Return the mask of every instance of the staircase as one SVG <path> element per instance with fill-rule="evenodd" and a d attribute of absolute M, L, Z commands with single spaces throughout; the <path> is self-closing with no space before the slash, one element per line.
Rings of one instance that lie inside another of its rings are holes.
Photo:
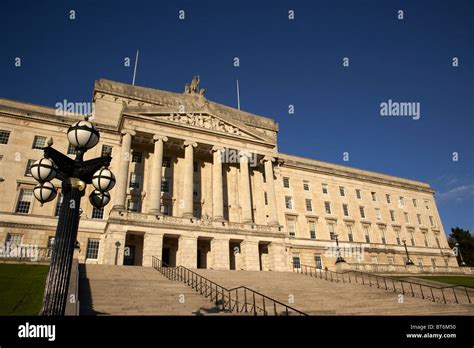
<path fill-rule="evenodd" d="M 199 269 L 195 272 L 228 288 L 243 285 L 265 294 L 310 315 L 474 315 L 474 306 L 467 304 L 439 303 L 421 299 L 408 294 L 404 295 L 360 284 L 352 283 L 333 282 L 326 280 L 302 275 L 297 273 L 285 272 L 233 271 L 224 271 Z M 399 303 L 402 298 L 403 302 Z"/>
<path fill-rule="evenodd" d="M 85 315 L 196 315 L 221 314 L 220 309 L 207 299 L 203 297 L 187 286 L 178 282 L 172 282 L 152 268 L 102 265 L 91 265 L 80 265 L 79 288 L 80 314 Z"/>

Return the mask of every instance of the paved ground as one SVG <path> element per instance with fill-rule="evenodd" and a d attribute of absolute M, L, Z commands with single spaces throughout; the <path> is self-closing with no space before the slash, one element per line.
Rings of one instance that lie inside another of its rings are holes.
<path fill-rule="evenodd" d="M 216 314 L 217 310 L 213 303 L 182 283 L 170 281 L 153 268 L 99 265 L 80 265 L 79 298 L 81 315 L 196 315 L 198 311 L 202 314 Z"/>

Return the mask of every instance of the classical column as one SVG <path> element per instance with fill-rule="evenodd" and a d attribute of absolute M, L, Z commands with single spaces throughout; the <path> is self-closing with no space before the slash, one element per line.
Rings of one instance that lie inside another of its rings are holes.
<path fill-rule="evenodd" d="M 166 136 L 156 135 L 153 136 L 154 146 L 154 150 L 152 172 L 150 192 L 149 203 L 149 208 L 148 212 L 154 214 L 160 214 L 161 212 L 160 206 L 161 196 L 162 171 L 163 153 L 164 142 L 168 140 Z"/>
<path fill-rule="evenodd" d="M 136 136 L 136 132 L 132 130 L 122 130 L 122 138 L 121 155 L 118 173 L 116 183 L 115 194 L 115 204 L 113 209 L 119 209 L 123 210 L 125 209 L 127 189 L 128 183 L 129 165 L 131 158 L 131 148 L 132 136 Z"/>
<path fill-rule="evenodd" d="M 210 268 L 218 270 L 230 270 L 230 256 L 229 243 L 229 239 L 225 238 L 213 238 L 211 241 L 211 253 L 212 257 L 211 261 Z"/>
<path fill-rule="evenodd" d="M 275 187 L 274 183 L 273 166 L 272 162 L 276 161 L 273 157 L 265 156 L 263 159 L 264 165 L 266 184 L 266 188 L 269 212 L 269 225 L 274 226 L 279 226 L 277 211 Z"/>
<path fill-rule="evenodd" d="M 183 212 L 182 216 L 186 218 L 193 218 L 193 177 L 194 173 L 193 166 L 193 148 L 197 147 L 197 143 L 188 141 L 184 141 L 183 147 L 185 150 L 184 173 L 183 194 Z"/>
<path fill-rule="evenodd" d="M 260 271 L 259 248 L 259 243 L 256 241 L 252 241 L 246 240 L 241 243 L 241 251 L 243 260 L 243 264 L 241 268 L 248 271 Z"/>
<path fill-rule="evenodd" d="M 252 221 L 251 191 L 250 188 L 249 165 L 248 156 L 247 152 L 241 150 L 240 154 L 240 169 L 241 191 L 239 195 L 241 208 L 242 212 L 242 223 L 251 223 Z"/>
<path fill-rule="evenodd" d="M 212 194 L 213 200 L 213 219 L 216 221 L 224 221 L 223 198 L 223 189 L 222 166 L 222 159 L 221 155 L 223 150 L 224 149 L 220 147 L 215 146 L 212 148 L 213 156 L 212 179 L 213 190 Z"/>
<path fill-rule="evenodd" d="M 189 268 L 197 268 L 197 237 L 187 236 L 182 235 L 179 237 L 178 244 L 177 258 L 176 265 L 178 266 L 180 265 Z"/>

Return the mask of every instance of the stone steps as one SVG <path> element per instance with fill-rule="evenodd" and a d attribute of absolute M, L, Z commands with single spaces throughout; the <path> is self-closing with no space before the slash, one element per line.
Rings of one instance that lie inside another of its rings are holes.
<path fill-rule="evenodd" d="M 197 293 L 185 284 L 168 280 L 157 271 L 152 268 L 99 265 L 80 265 L 79 291 L 80 309 L 80 315 L 209 315 L 224 314 L 209 300 Z"/>
<path fill-rule="evenodd" d="M 450 304 L 435 303 L 408 295 L 403 295 L 403 303 L 399 303 L 399 294 L 366 285 L 350 283 L 338 283 L 314 278 L 300 274 L 288 272 L 229 271 L 209 270 L 198 269 L 196 272 L 217 283 L 228 288 L 232 288 L 243 285 L 255 290 L 308 314 L 321 315 L 472 315 L 474 311 L 474 305 Z"/>

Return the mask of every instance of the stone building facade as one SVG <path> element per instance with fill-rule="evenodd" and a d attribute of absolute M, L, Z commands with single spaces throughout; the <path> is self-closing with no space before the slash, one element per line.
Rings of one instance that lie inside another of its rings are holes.
<path fill-rule="evenodd" d="M 101 134 L 100 144 L 86 153 L 85 159 L 99 156 L 111 149 L 113 159 L 110 167 L 118 181 L 111 192 L 112 202 L 102 210 L 93 208 L 87 199 L 91 186 L 83 199 L 78 239 L 80 262 L 150 266 L 154 255 L 169 264 L 197 268 L 287 271 L 302 264 L 320 268 L 336 269 L 335 260 L 339 252 L 353 269 L 387 271 L 403 270 L 406 257 L 403 239 L 418 271 L 454 271 L 459 266 L 447 243 L 432 190 L 429 184 L 279 153 L 277 146 L 278 126 L 272 119 L 251 114 L 207 100 L 195 80 L 180 94 L 101 79 L 95 83 L 93 96 L 94 122 Z M 0 99 L 0 244 L 36 245 L 45 249 L 53 243 L 61 197 L 42 206 L 31 196 L 35 183 L 28 171 L 29 165 L 42 157 L 41 149 L 52 136 L 57 149 L 74 157 L 74 149 L 68 146 L 66 130 L 80 115 L 58 113 L 57 109 Z"/>

